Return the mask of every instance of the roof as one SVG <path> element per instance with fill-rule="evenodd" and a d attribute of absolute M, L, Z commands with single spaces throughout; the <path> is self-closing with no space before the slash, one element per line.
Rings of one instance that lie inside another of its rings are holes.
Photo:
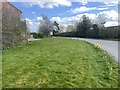
<path fill-rule="evenodd" d="M 13 7 L 19 11 L 21 13 L 23 12 L 17 8 L 12 4 L 6 0 L 2 0 L 3 2 L 7 2 L 8 3 Z"/>

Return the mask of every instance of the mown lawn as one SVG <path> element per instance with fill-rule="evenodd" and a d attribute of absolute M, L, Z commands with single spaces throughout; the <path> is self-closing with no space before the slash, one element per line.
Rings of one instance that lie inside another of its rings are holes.
<path fill-rule="evenodd" d="M 97 48 L 93 45 L 83 41 L 75 40 L 60 38 L 44 38 L 44 39 L 37 41 L 30 42 L 29 44 L 23 46 L 19 46 L 5 50 L 3 52 L 3 87 L 6 88 L 35 88 L 109 88 L 118 87 L 118 66 L 116 62 L 105 52 Z"/>

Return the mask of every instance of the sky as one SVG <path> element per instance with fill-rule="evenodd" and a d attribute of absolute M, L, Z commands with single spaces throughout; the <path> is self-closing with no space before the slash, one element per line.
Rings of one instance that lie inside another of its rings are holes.
<path fill-rule="evenodd" d="M 82 16 L 85 15 L 94 23 L 100 23 L 106 20 L 105 27 L 114 26 L 118 25 L 118 15 L 120 12 L 118 10 L 118 0 L 33 0 L 35 1 L 31 0 L 7 0 L 10 2 L 15 6 L 22 11 L 22 18 L 24 18 L 27 22 L 27 24 L 31 32 L 36 32 L 38 27 L 40 24 L 39 20 L 41 20 L 41 16 L 44 15 L 48 17 L 52 22 L 55 21 L 57 21 L 60 25 L 65 26 L 73 24 L 76 22 L 79 22 Z"/>

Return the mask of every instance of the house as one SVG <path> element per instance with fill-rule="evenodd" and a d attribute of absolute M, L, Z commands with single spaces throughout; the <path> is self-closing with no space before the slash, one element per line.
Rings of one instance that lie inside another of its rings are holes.
<path fill-rule="evenodd" d="M 0 1 L 0 50 L 2 50 L 2 12 L 1 14 L 2 10 L 2 5 L 1 0 Z"/>
<path fill-rule="evenodd" d="M 21 11 L 14 6 L 10 3 L 4 0 L 2 0 L 2 47 L 5 48 L 15 45 L 19 45 L 26 44 L 28 42 L 27 37 L 27 28 L 26 23 L 25 21 L 21 21 L 21 17 L 22 11 Z"/>
<path fill-rule="evenodd" d="M 108 29 L 115 30 L 116 30 L 120 29 L 120 25 L 116 26 L 105 27 Z"/>

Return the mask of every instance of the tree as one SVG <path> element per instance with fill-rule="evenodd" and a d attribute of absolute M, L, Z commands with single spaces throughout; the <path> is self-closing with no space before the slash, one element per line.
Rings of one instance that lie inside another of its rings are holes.
<path fill-rule="evenodd" d="M 68 25 L 67 28 L 67 32 L 71 32 L 74 31 L 74 27 L 72 25 Z"/>
<path fill-rule="evenodd" d="M 53 30 L 53 26 L 51 22 L 47 16 L 42 16 L 42 20 L 40 20 L 40 25 L 38 30 L 39 34 L 40 32 L 43 33 L 44 36 L 49 36 L 51 31 Z"/>
<path fill-rule="evenodd" d="M 59 25 L 55 20 L 54 22 L 54 26 L 56 26 L 58 30 L 60 30 Z"/>
<path fill-rule="evenodd" d="M 62 25 L 60 25 L 60 32 L 64 32 L 66 29 L 66 27 Z"/>
<path fill-rule="evenodd" d="M 97 24 L 93 24 L 93 27 L 92 25 L 94 32 L 94 38 L 98 38 L 99 36 L 99 28 Z"/>
<path fill-rule="evenodd" d="M 79 22 L 76 29 L 77 29 L 78 35 L 79 36 L 84 38 L 87 37 L 87 32 L 91 27 L 92 23 L 91 25 L 91 22 L 88 17 L 85 16 L 87 15 L 83 15 L 82 20 L 83 21 Z"/>
<path fill-rule="evenodd" d="M 106 23 L 107 19 L 105 16 L 100 14 L 99 16 L 98 14 L 98 18 L 97 23 L 100 28 L 104 28 L 104 24 Z"/>

